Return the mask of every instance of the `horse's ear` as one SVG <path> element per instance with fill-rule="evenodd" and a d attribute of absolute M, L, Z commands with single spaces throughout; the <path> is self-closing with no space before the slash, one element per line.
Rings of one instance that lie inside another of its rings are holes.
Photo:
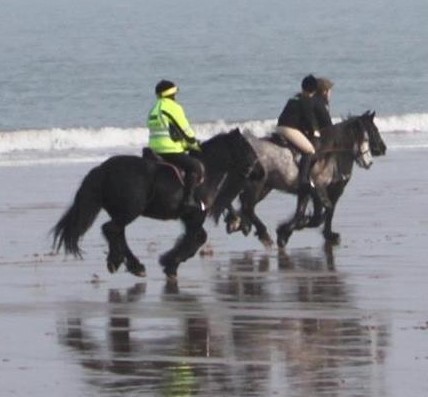
<path fill-rule="evenodd" d="M 373 120 L 376 114 L 376 113 L 374 110 L 370 115 L 370 116 L 372 119 Z"/>
<path fill-rule="evenodd" d="M 234 129 L 230 131 L 231 136 L 232 135 L 237 135 L 235 136 L 240 135 L 241 135 L 241 132 L 239 128 L 234 128 Z"/>

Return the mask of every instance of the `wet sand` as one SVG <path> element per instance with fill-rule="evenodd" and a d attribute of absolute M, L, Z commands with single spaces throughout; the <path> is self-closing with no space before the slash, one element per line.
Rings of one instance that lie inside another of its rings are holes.
<path fill-rule="evenodd" d="M 83 241 L 84 260 L 50 254 L 48 232 L 70 202 L 81 179 L 93 165 L 87 164 L 0 168 L 0 183 L 3 187 L 0 199 L 1 244 L 0 263 L 0 396 L 7 396 L 254 396 L 382 396 L 395 397 L 428 395 L 428 265 L 428 210 L 427 151 L 390 151 L 386 157 L 376 159 L 370 171 L 355 169 L 353 177 L 338 206 L 333 229 L 341 233 L 342 241 L 338 247 L 325 247 L 319 230 L 302 231 L 292 236 L 285 252 L 265 251 L 253 236 L 226 235 L 223 225 L 207 224 L 213 255 L 193 258 L 180 267 L 178 285 L 167 285 L 156 258 L 172 244 L 181 230 L 179 224 L 140 219 L 129 227 L 128 240 L 134 251 L 147 266 L 147 278 L 139 279 L 123 271 L 111 276 L 104 267 L 106 246 L 99 229 L 106 215 L 101 215 Z M 290 216 L 294 203 L 293 198 L 276 193 L 261 203 L 259 211 L 274 233 L 278 220 Z"/>

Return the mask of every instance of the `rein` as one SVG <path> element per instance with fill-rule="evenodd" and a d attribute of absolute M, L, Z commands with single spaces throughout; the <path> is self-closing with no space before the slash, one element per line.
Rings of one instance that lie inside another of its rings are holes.
<path fill-rule="evenodd" d="M 316 153 L 326 154 L 331 153 L 338 153 L 353 152 L 353 148 L 348 148 L 350 149 L 344 148 L 339 148 L 335 149 L 322 149 L 316 150 Z M 369 148 L 363 152 L 361 152 L 361 154 L 365 154 L 369 152 L 370 150 Z M 353 133 L 354 131 L 355 126 L 351 126 L 352 130 Z M 350 122 L 354 122 L 357 121 L 358 123 L 361 121 L 357 120 L 353 120 Z"/>
<path fill-rule="evenodd" d="M 353 149 L 326 149 L 322 150 L 316 150 L 316 153 L 326 154 L 331 153 L 350 152 L 353 152 Z M 364 153 L 368 152 L 368 150 L 364 152 Z"/>

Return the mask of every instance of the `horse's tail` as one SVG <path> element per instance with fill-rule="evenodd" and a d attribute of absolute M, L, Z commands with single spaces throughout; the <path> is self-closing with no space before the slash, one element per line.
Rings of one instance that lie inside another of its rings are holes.
<path fill-rule="evenodd" d="M 71 254 L 77 257 L 81 257 L 81 251 L 79 247 L 79 240 L 92 225 L 101 209 L 101 191 L 102 171 L 100 167 L 96 167 L 87 174 L 75 196 L 73 204 L 70 207 L 63 215 L 51 231 L 53 234 L 53 248 L 57 253 L 63 247 L 66 254 Z"/>

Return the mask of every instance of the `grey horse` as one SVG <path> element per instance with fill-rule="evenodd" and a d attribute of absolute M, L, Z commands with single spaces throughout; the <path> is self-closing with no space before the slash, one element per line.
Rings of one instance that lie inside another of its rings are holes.
<path fill-rule="evenodd" d="M 316 160 L 311 171 L 311 178 L 315 186 L 312 196 L 299 193 L 298 176 L 298 155 L 292 147 L 281 147 L 275 141 L 275 135 L 259 139 L 248 132 L 245 135 L 257 154 L 260 168 L 258 177 L 246 182 L 239 197 L 241 206 L 238 212 L 230 207 L 225 217 L 228 234 L 239 230 L 248 235 L 253 225 L 256 230 L 256 235 L 263 245 L 269 247 L 274 245 L 265 225 L 255 213 L 255 206 L 269 194 L 273 189 L 299 196 L 295 213 L 289 221 L 281 223 L 277 229 L 277 243 L 280 248 L 285 246 L 294 230 L 300 230 L 306 227 L 318 227 L 324 223 L 323 235 L 326 241 L 336 244 L 340 241 L 340 235 L 332 230 L 332 221 L 337 202 L 351 178 L 354 163 L 365 169 L 369 169 L 373 161 L 373 157 L 386 154 L 386 146 L 374 122 L 375 112 L 368 111 L 359 116 L 350 116 L 345 120 L 322 130 L 321 138 L 317 144 L 317 151 Z M 237 186 L 231 177 L 227 182 L 229 186 L 224 188 L 224 194 L 229 191 L 233 194 L 242 187 Z M 306 207 L 311 196 L 313 200 L 313 212 L 311 216 L 306 215 Z M 216 214 L 217 221 L 221 214 Z"/>

